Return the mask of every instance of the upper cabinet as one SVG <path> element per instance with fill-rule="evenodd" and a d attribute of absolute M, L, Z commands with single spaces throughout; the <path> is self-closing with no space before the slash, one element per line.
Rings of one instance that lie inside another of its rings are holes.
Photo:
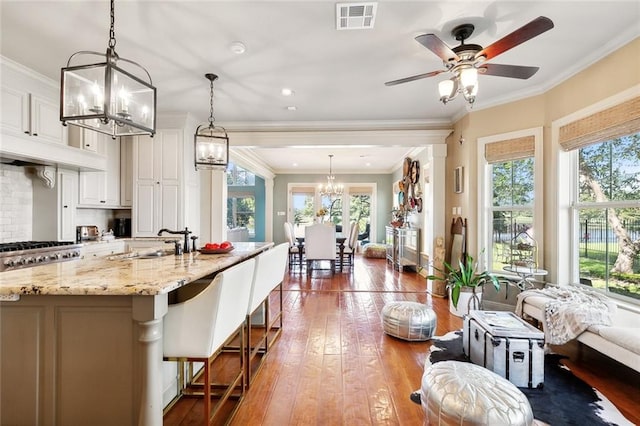
<path fill-rule="evenodd" d="M 100 154 L 106 158 L 106 171 L 102 172 L 86 171 L 79 172 L 79 188 L 78 207 L 116 208 L 127 207 L 121 200 L 121 175 L 131 175 L 131 169 L 126 170 L 127 164 L 121 165 L 121 139 L 113 139 L 107 135 L 70 125 L 69 134 L 69 145 Z"/>
<path fill-rule="evenodd" d="M 3 69 L 3 76 L 1 88 L 1 101 L 0 122 L 3 134 L 27 138 L 33 138 L 38 140 L 60 144 L 66 144 L 65 130 L 59 119 L 59 111 L 58 90 L 49 83 L 35 77 L 20 73 L 6 65 Z"/>
<path fill-rule="evenodd" d="M 64 144 L 64 129 L 59 120 L 58 102 L 35 94 L 2 85 L 0 98 L 2 107 L 0 117 L 3 133 L 9 133 L 19 136 L 38 138 L 41 140 L 55 143 Z"/>

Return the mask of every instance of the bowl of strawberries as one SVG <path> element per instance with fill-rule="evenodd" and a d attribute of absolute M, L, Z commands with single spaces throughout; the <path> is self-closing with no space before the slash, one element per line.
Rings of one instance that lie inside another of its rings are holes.
<path fill-rule="evenodd" d="M 225 241 L 220 243 L 207 243 L 201 248 L 198 251 L 203 254 L 222 254 L 230 252 L 235 248 L 232 243 L 228 241 Z"/>

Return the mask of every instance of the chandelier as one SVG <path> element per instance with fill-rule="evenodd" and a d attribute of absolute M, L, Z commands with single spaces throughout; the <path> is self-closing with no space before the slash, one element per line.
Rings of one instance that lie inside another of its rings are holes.
<path fill-rule="evenodd" d="M 219 77 L 214 74 L 208 73 L 204 75 L 210 82 L 210 114 L 208 124 L 202 124 L 197 127 L 195 134 L 195 169 L 205 169 L 226 168 L 228 164 L 229 150 L 229 139 L 226 130 L 222 127 L 214 125 L 213 106 L 213 82 Z"/>
<path fill-rule="evenodd" d="M 332 173 L 332 160 L 333 154 L 329 154 L 330 163 L 330 167 L 329 174 L 327 177 L 327 184 L 325 185 L 319 184 L 319 192 L 321 196 L 335 197 L 339 197 L 343 194 L 344 190 L 344 185 L 335 183 L 335 177 Z"/>
<path fill-rule="evenodd" d="M 66 67 L 61 69 L 61 89 L 60 118 L 63 125 L 71 124 L 95 131 L 107 134 L 113 137 L 132 135 L 155 135 L 156 122 L 156 89 L 147 70 L 135 62 L 118 56 L 115 50 L 116 41 L 114 26 L 115 22 L 114 7 L 114 0 L 110 1 L 110 26 L 108 47 L 105 54 L 93 51 L 79 51 L 70 56 Z M 78 56 L 95 55 L 105 58 L 103 62 L 72 66 L 71 62 Z M 123 62 L 133 65 L 143 79 L 120 67 Z"/>
<path fill-rule="evenodd" d="M 469 64 L 461 64 L 450 70 L 455 74 L 452 78 L 448 80 L 441 81 L 438 86 L 440 98 L 440 101 L 445 104 L 457 97 L 457 95 L 461 93 L 466 101 L 472 106 L 475 101 L 476 95 L 478 91 L 478 69 Z"/>

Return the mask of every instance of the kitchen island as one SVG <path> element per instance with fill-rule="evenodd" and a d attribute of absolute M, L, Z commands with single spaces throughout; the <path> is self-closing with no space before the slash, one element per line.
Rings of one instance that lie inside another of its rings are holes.
<path fill-rule="evenodd" d="M 101 259 L 79 260 L 45 265 L 0 273 L 0 424 L 65 425 L 162 425 L 163 402 L 162 320 L 167 311 L 170 293 L 197 280 L 209 279 L 216 273 L 272 247 L 273 243 L 238 243 L 231 253 L 210 256 L 199 252 L 145 259 L 130 253 Z"/>

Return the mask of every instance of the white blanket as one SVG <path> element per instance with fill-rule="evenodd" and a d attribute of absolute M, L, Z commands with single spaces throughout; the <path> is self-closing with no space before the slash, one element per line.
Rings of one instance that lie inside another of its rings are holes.
<path fill-rule="evenodd" d="M 607 297 L 594 291 L 572 286 L 559 286 L 524 291 L 517 296 L 516 314 L 522 316 L 522 305 L 528 296 L 544 296 L 550 298 L 544 308 L 545 339 L 547 344 L 561 345 L 575 338 L 592 325 L 612 325 L 612 306 L 607 303 Z"/>

